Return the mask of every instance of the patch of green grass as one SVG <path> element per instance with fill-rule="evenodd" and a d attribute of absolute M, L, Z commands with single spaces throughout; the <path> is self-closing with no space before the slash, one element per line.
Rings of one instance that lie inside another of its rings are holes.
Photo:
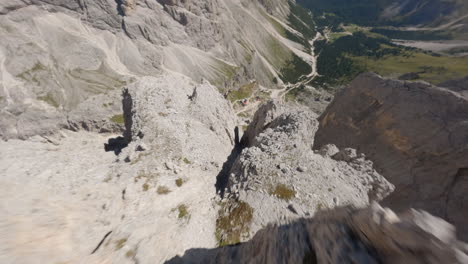
<path fill-rule="evenodd" d="M 36 63 L 30 71 L 33 72 L 41 71 L 45 71 L 46 69 L 46 67 L 40 63 Z"/>
<path fill-rule="evenodd" d="M 133 165 L 141 161 L 143 158 L 152 154 L 151 152 L 148 152 L 144 153 L 140 153 L 137 158 L 131 160 L 130 165 Z"/>
<path fill-rule="evenodd" d="M 265 52 L 262 50 L 258 50 L 261 54 L 275 69 L 280 70 L 284 65 L 287 61 L 291 60 L 292 56 L 292 53 L 287 46 L 286 46 L 278 40 L 278 39 L 271 36 L 267 36 L 265 40 L 265 44 L 267 45 L 268 49 L 269 50 Z"/>
<path fill-rule="evenodd" d="M 420 30 L 416 31 L 416 30 L 407 31 L 398 29 L 386 28 L 375 28 L 370 31 L 389 37 L 388 38 L 394 39 L 411 40 L 420 40 L 424 41 L 437 40 L 437 41 L 442 40 L 446 40 L 453 39 L 453 34 L 449 31 L 442 31 L 426 30 L 428 31 Z"/>
<path fill-rule="evenodd" d="M 128 258 L 133 258 L 136 254 L 137 253 L 133 250 L 130 250 L 126 252 L 125 256 Z"/>
<path fill-rule="evenodd" d="M 177 187 L 181 187 L 184 183 L 185 181 L 181 178 L 179 178 L 175 180 L 175 183 Z"/>
<path fill-rule="evenodd" d="M 404 74 L 413 72 L 418 74 L 421 80 L 424 80 L 434 84 L 439 84 L 445 81 L 464 77 L 468 75 L 468 56 L 460 57 L 436 56 L 422 52 L 413 51 L 409 51 L 400 55 L 394 56 L 386 56 L 382 58 L 375 59 L 364 57 L 353 57 L 352 59 L 366 66 L 366 68 L 384 76 L 397 77 Z"/>
<path fill-rule="evenodd" d="M 60 105 L 55 99 L 53 95 L 51 93 L 47 93 L 45 96 L 41 96 L 37 97 L 37 99 L 43 101 L 52 106 L 56 108 L 58 108 Z"/>
<path fill-rule="evenodd" d="M 244 112 L 240 112 L 242 113 L 238 113 L 237 116 L 243 118 L 249 118 L 250 117 L 248 113 Z"/>
<path fill-rule="evenodd" d="M 95 94 L 99 94 L 104 93 L 110 90 L 119 89 L 126 85 L 127 83 L 122 77 L 121 75 L 115 72 L 106 65 L 106 63 L 101 63 L 100 67 L 95 70 L 87 70 L 79 68 L 73 69 L 68 71 L 68 75 L 79 81 L 83 83 L 84 85 L 83 89 L 87 91 Z"/>
<path fill-rule="evenodd" d="M 115 241 L 115 250 L 120 250 L 122 247 L 123 249 L 123 247 L 127 241 L 127 238 L 125 238 Z"/>
<path fill-rule="evenodd" d="M 330 42 L 333 42 L 342 37 L 349 35 L 349 33 L 343 32 L 332 32 L 331 34 L 330 32 L 329 38 Z"/>
<path fill-rule="evenodd" d="M 190 213 L 189 215 L 188 207 L 184 204 L 182 204 L 177 207 L 178 213 L 178 218 L 181 219 L 185 219 L 183 218 L 187 219 L 190 218 Z"/>
<path fill-rule="evenodd" d="M 241 201 L 235 202 L 228 202 L 221 204 L 221 208 L 218 213 L 218 218 L 216 221 L 216 237 L 218 241 L 218 245 L 221 246 L 236 244 L 240 242 L 242 236 L 248 235 L 250 230 L 250 225 L 252 221 L 253 217 L 253 209 L 248 203 Z"/>
<path fill-rule="evenodd" d="M 150 180 L 154 180 L 160 175 L 158 174 L 154 174 L 147 172 L 143 171 L 139 171 L 137 176 L 134 179 L 135 184 L 137 182 L 141 179 L 145 179 L 146 181 L 146 182 Z"/>
<path fill-rule="evenodd" d="M 355 24 L 348 24 L 342 27 L 342 28 L 346 31 L 350 33 L 353 33 L 361 31 L 365 31 L 366 30 L 362 27 Z"/>
<path fill-rule="evenodd" d="M 291 27 L 302 34 L 305 39 L 311 39 L 316 35 L 315 26 L 315 22 L 311 12 L 299 5 L 289 0 L 290 12 L 288 18 L 288 22 Z"/>
<path fill-rule="evenodd" d="M 283 184 L 277 184 L 275 187 L 270 190 L 270 195 L 272 195 L 278 197 L 278 198 L 283 200 L 288 201 L 295 197 L 296 193 L 294 190 Z"/>
<path fill-rule="evenodd" d="M 184 156 L 183 161 L 185 164 L 192 164 L 192 162 L 188 159 L 185 157 Z"/>
<path fill-rule="evenodd" d="M 43 65 L 40 63 L 36 63 L 32 68 L 20 74 L 16 75 L 17 78 L 20 78 L 24 80 L 25 81 L 31 81 L 39 85 L 41 84 L 39 80 L 37 78 L 37 74 L 40 72 L 47 71 L 47 68 Z"/>
<path fill-rule="evenodd" d="M 319 210 L 317 211 L 323 210 L 327 208 L 327 206 L 326 206 L 321 202 L 320 201 L 317 205 L 316 209 Z"/>
<path fill-rule="evenodd" d="M 160 195 L 165 195 L 171 192 L 169 188 L 165 186 L 159 186 L 157 189 L 157 193 Z"/>
<path fill-rule="evenodd" d="M 286 37 L 286 32 L 287 30 L 275 19 L 265 12 L 266 11 L 261 10 L 261 13 L 269 22 L 281 36 Z"/>
<path fill-rule="evenodd" d="M 112 116 L 110 120 L 115 123 L 120 124 L 124 124 L 125 120 L 124 122 L 124 118 L 123 114 L 120 114 Z"/>
<path fill-rule="evenodd" d="M 257 84 L 256 82 L 254 82 L 241 86 L 238 90 L 234 91 L 231 91 L 228 95 L 228 99 L 232 102 L 233 102 L 247 98 L 249 98 L 253 94 Z"/>
<path fill-rule="evenodd" d="M 303 85 L 302 85 L 297 88 L 290 90 L 285 96 L 286 101 L 289 102 L 295 102 L 304 103 L 311 98 L 317 97 L 316 96 L 316 94 L 315 94 L 308 89 Z"/>
<path fill-rule="evenodd" d="M 304 75 L 308 75 L 312 71 L 312 67 L 298 56 L 294 54 L 292 54 L 292 59 L 287 62 L 283 67 L 280 72 L 283 81 L 291 83 L 296 83 L 299 79 L 300 77 Z"/>
<path fill-rule="evenodd" d="M 280 23 L 275 19 L 268 14 L 262 11 L 262 15 L 266 18 L 279 34 L 283 37 L 300 44 L 304 47 L 306 52 L 310 53 L 311 47 L 309 43 L 306 38 L 309 37 L 311 31 L 307 25 L 294 15 L 290 14 L 288 18 L 288 21 L 291 27 L 298 31 L 300 35 L 295 34 L 287 29 Z"/>
<path fill-rule="evenodd" d="M 112 179 L 112 177 L 111 176 L 107 176 L 103 181 L 103 182 L 107 183 L 111 181 Z"/>
<path fill-rule="evenodd" d="M 210 83 L 211 83 L 218 87 L 222 87 L 226 84 L 225 83 L 233 79 L 233 78 L 236 74 L 239 68 L 239 67 L 228 64 L 223 61 L 216 59 L 214 59 L 214 65 L 210 67 L 212 68 L 216 75 L 216 77 L 212 78 L 209 79 Z"/>
<path fill-rule="evenodd" d="M 103 103 L 103 107 L 109 107 L 113 106 L 113 102 L 108 102 L 110 103 Z"/>

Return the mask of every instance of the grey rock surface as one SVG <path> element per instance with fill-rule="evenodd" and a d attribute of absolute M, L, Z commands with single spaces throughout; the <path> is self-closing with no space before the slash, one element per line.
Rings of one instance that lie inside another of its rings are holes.
<path fill-rule="evenodd" d="M 464 96 L 468 98 L 468 77 L 465 77 L 465 78 L 447 81 L 439 85 L 442 87 L 445 87 L 451 90 L 459 93 Z"/>
<path fill-rule="evenodd" d="M 346 149 L 331 157 L 326 154 L 315 153 L 312 149 L 315 133 L 318 128 L 317 116 L 306 107 L 293 106 L 275 101 L 270 101 L 258 110 L 254 119 L 244 135 L 243 142 L 248 145 L 242 151 L 230 170 L 226 193 L 231 200 L 248 204 L 253 210 L 253 215 L 250 227 L 250 235 L 246 235 L 244 239 L 249 238 L 258 230 L 272 222 L 282 222 L 299 217 L 313 214 L 321 210 L 334 207 L 338 204 L 351 204 L 357 206 L 366 206 L 372 201 L 379 201 L 392 192 L 393 186 L 373 169 L 373 163 L 361 156 L 357 156 L 355 150 Z M 346 153 L 351 152 L 355 155 L 348 155 L 346 159 L 334 158 L 342 152 Z M 291 206 L 301 210 L 291 210 Z"/>
<path fill-rule="evenodd" d="M 0 215 L 5 216 L 0 218 L 0 263 L 160 263 L 193 247 L 216 247 L 215 228 L 218 206 L 214 201 L 216 196 L 215 183 L 219 168 L 233 147 L 234 130 L 236 118 L 229 102 L 224 99 L 215 87 L 207 83 L 198 84 L 183 75 L 174 73 L 162 76 L 141 78 L 125 88 L 132 102 L 131 107 L 124 106 L 125 113 L 133 120 L 129 132 L 133 139 L 118 155 L 104 150 L 104 143 L 119 134 L 99 134 L 82 131 L 61 131 L 55 136 L 35 136 L 26 140 L 12 139 L 8 141 L 0 141 Z M 195 89 L 198 95 L 193 101 L 188 98 Z"/>
<path fill-rule="evenodd" d="M 359 263 L 363 264 L 380 263 L 436 264 L 443 263 L 466 263 L 468 259 L 468 246 L 457 239 L 454 229 L 450 224 L 423 211 L 411 210 L 398 216 L 394 212 L 375 203 L 368 208 L 358 209 L 347 207 L 320 212 L 310 219 L 300 219 L 285 225 L 271 225 L 259 231 L 250 241 L 234 246 L 211 249 L 190 249 L 181 257 L 176 257 L 166 262 L 171 264 L 186 263 L 313 263 Z"/>
<path fill-rule="evenodd" d="M 378 172 L 395 185 L 396 189 L 383 203 L 397 210 L 411 207 L 424 209 L 454 224 L 460 230 L 461 238 L 468 239 L 468 230 L 466 224 L 468 209 L 467 191 L 468 145 L 468 99 L 455 91 L 430 85 L 422 82 L 407 82 L 385 79 L 373 74 L 363 74 L 337 95 L 334 101 L 320 118 L 320 124 L 313 147 L 318 149 L 325 144 L 335 144 L 339 147 L 352 147 L 365 154 L 373 161 Z"/>

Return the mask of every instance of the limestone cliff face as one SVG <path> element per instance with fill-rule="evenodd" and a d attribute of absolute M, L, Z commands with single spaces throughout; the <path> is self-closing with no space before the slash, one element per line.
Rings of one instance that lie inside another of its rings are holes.
<path fill-rule="evenodd" d="M 468 99 L 457 92 L 419 82 L 406 82 L 384 79 L 374 74 L 363 74 L 337 95 L 334 101 L 320 118 L 320 124 L 315 141 L 315 148 L 331 143 L 340 147 L 347 146 L 353 147 L 370 157 L 380 173 L 396 186 L 396 190 L 383 202 L 397 209 L 411 207 L 422 208 L 455 224 L 460 231 L 463 239 L 468 239 L 468 229 L 465 224 L 468 210 L 468 202 L 466 196 L 468 185 Z"/>

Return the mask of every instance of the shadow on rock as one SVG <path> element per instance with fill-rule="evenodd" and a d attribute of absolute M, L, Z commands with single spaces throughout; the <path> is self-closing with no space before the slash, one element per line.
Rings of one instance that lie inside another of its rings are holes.
<path fill-rule="evenodd" d="M 220 194 L 221 197 L 223 197 L 229 178 L 229 174 L 231 170 L 231 169 L 241 152 L 242 152 L 243 146 L 240 142 L 239 133 L 239 129 L 237 126 L 234 131 L 235 133 L 235 145 L 232 151 L 228 157 L 221 170 L 217 176 L 216 178 L 216 182 L 215 186 L 216 188 L 216 192 Z"/>
<path fill-rule="evenodd" d="M 183 256 L 176 256 L 166 262 L 167 264 L 194 263 L 212 264 L 219 263 L 266 263 L 271 264 L 294 263 L 328 263 L 332 264 L 351 263 L 365 263 L 369 264 L 378 263 L 386 264 L 403 263 L 413 264 L 468 263 L 468 249 L 467 245 L 458 240 L 454 228 L 448 223 L 423 211 L 410 210 L 397 216 L 394 212 L 387 208 L 383 208 L 376 203 L 366 208 L 359 209 L 350 206 L 320 211 L 313 218 L 296 220 L 284 225 L 270 225 L 258 231 L 252 239 L 246 242 L 231 246 L 209 249 L 188 249 Z"/>
<path fill-rule="evenodd" d="M 115 154 L 116 155 L 120 154 L 121 150 L 128 146 L 128 142 L 124 137 L 120 136 L 117 137 L 108 139 L 108 143 L 105 143 L 104 146 L 105 151 L 108 152 L 113 151 Z"/>

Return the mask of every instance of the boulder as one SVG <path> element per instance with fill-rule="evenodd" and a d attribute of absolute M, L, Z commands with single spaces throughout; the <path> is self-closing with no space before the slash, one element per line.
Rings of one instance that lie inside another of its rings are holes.
<path fill-rule="evenodd" d="M 467 263 L 468 259 L 468 249 L 467 245 L 457 240 L 454 228 L 446 222 L 423 211 L 411 210 L 398 216 L 392 211 L 374 203 L 369 208 L 359 209 L 347 207 L 321 212 L 313 218 L 296 220 L 288 224 L 279 226 L 271 225 L 259 231 L 250 241 L 234 246 L 211 249 L 193 249 L 186 251 L 182 257 L 178 256 L 166 262 L 167 264 L 190 263 L 297 263 L 350 263 L 373 264 L 381 263 L 385 264 L 402 263 L 412 264 Z"/>

